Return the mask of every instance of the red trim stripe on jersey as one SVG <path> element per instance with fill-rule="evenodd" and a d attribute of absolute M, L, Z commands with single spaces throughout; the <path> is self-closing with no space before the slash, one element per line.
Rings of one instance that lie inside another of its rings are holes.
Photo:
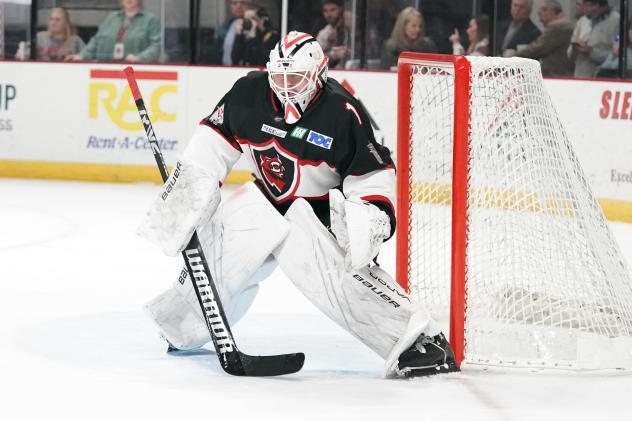
<path fill-rule="evenodd" d="M 210 124 L 204 120 L 202 120 L 199 124 L 209 128 L 213 130 L 232 147 L 238 151 L 238 152 L 243 153 L 243 151 L 237 141 L 228 139 L 225 135 L 214 126 Z"/>
<path fill-rule="evenodd" d="M 324 201 L 329 200 L 329 192 L 321 196 L 300 196 L 292 195 L 285 198 L 277 202 L 274 196 L 270 193 L 261 180 L 257 179 L 256 178 L 255 182 L 262 186 L 262 191 L 264 195 L 278 204 L 283 204 L 289 201 L 294 201 L 298 199 L 305 199 L 308 203 L 311 202 Z"/>
<path fill-rule="evenodd" d="M 380 195 L 369 195 L 367 196 L 363 196 L 359 199 L 369 202 L 382 202 L 388 204 L 388 205 L 393 213 L 394 214 L 395 213 L 395 209 L 391 201 L 391 200 L 384 196 Z"/>

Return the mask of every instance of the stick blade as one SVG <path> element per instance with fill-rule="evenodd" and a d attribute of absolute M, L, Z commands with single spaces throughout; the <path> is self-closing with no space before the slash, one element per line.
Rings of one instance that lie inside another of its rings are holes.
<path fill-rule="evenodd" d="M 241 361 L 243 369 L 237 372 L 233 372 L 226 370 L 229 374 L 244 376 L 252 376 L 256 377 L 265 376 L 276 376 L 290 374 L 297 372 L 302 369 L 306 356 L 302 353 L 285 354 L 268 356 L 252 356 L 241 353 Z"/>

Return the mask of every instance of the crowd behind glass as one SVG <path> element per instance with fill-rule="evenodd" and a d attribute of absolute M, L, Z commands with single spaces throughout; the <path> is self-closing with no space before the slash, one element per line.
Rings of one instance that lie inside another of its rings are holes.
<path fill-rule="evenodd" d="M 624 57 L 621 66 L 632 67 L 629 59 L 632 30 L 620 8 L 627 10 L 627 2 L 609 0 L 459 0 L 289 0 L 285 30 L 300 30 L 314 35 L 329 58 L 330 67 L 344 69 L 395 69 L 399 52 L 406 51 L 487 56 L 526 57 L 539 60 L 545 76 L 614 77 L 621 74 L 620 57 Z M 22 1 L 0 0 L 0 53 L 5 59 L 67 61 L 104 61 L 158 63 L 185 63 L 239 66 L 264 66 L 270 50 L 280 38 L 283 4 L 281 0 L 75 0 Z M 620 45 L 627 47 L 625 54 L 619 54 Z M 628 38 L 622 44 L 620 33 Z"/>

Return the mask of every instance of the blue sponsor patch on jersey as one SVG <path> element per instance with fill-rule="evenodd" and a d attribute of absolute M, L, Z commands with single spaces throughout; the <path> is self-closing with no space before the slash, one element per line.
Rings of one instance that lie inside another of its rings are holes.
<path fill-rule="evenodd" d="M 324 135 L 314 131 L 310 131 L 307 137 L 306 141 L 322 148 L 326 149 L 330 149 L 333 142 L 333 138 Z"/>

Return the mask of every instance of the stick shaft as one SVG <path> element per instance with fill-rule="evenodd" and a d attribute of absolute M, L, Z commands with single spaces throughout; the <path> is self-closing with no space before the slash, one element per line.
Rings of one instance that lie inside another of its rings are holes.
<path fill-rule="evenodd" d="M 237 348 L 222 305 L 219 299 L 219 294 L 211 276 L 210 271 L 196 232 L 194 232 L 190 241 L 182 253 L 192 283 L 212 340 L 223 369 L 231 374 L 241 375 L 245 374 Z M 155 159 L 164 183 L 169 177 L 167 168 L 135 78 L 134 72 L 131 67 L 127 67 L 124 71 L 137 107 Z"/>

